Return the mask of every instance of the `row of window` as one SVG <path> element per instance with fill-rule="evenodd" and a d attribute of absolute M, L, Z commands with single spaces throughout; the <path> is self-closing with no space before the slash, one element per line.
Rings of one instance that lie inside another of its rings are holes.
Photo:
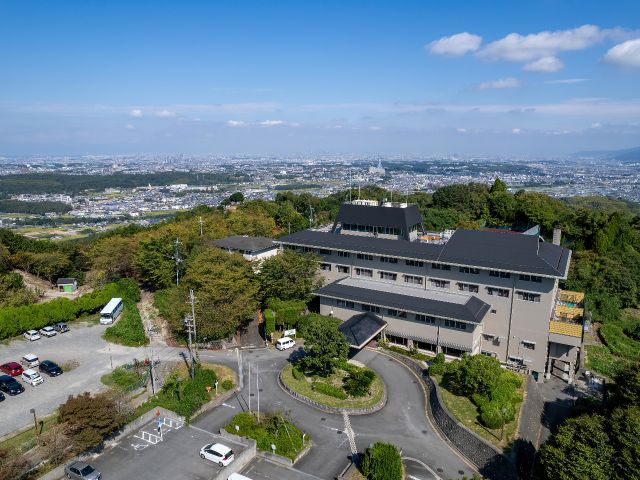
<path fill-rule="evenodd" d="M 519 300 L 527 301 L 537 303 L 541 302 L 540 301 L 541 295 L 539 294 L 532 293 L 519 291 L 516 291 L 516 294 Z"/>
<path fill-rule="evenodd" d="M 364 225 L 344 223 L 342 225 L 342 229 L 347 231 L 351 231 L 375 233 L 385 234 L 392 235 L 401 235 L 403 232 L 403 230 L 398 228 L 392 227 L 388 227 L 368 225 Z"/>

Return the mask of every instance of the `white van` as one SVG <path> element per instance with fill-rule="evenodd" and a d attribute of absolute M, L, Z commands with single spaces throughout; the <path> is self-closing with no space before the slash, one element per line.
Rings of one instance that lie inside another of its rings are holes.
<path fill-rule="evenodd" d="M 237 473 L 233 473 L 226 479 L 229 480 L 252 480 L 250 478 Z"/>
<path fill-rule="evenodd" d="M 37 371 L 31 369 L 27 369 L 22 373 L 21 377 L 23 381 L 35 387 L 36 386 L 43 383 L 44 380 Z"/>
<path fill-rule="evenodd" d="M 295 342 L 292 338 L 288 337 L 283 337 L 279 339 L 278 339 L 276 343 L 276 349 L 283 351 L 287 349 L 291 348 L 295 346 Z"/>
<path fill-rule="evenodd" d="M 24 355 L 21 360 L 21 363 L 28 368 L 34 368 L 39 366 L 40 364 L 38 356 L 32 353 L 31 353 Z"/>

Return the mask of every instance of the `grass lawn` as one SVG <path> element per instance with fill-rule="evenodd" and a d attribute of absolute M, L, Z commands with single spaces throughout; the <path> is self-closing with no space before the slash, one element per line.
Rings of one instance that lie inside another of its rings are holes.
<path fill-rule="evenodd" d="M 490 429 L 480 424 L 478 418 L 478 409 L 474 403 L 467 397 L 456 395 L 442 385 L 442 375 L 435 375 L 433 376 L 438 382 L 443 402 L 450 413 L 461 423 L 478 435 L 500 449 L 507 450 L 515 437 L 518 425 L 519 414 L 522 402 L 517 405 L 516 410 L 515 420 L 505 424 L 504 437 L 500 442 L 501 429 Z M 523 386 L 518 390 L 518 394 L 522 395 L 524 391 L 524 381 Z"/>
<path fill-rule="evenodd" d="M 218 364 L 213 364 L 201 363 L 202 370 L 213 370 L 219 380 L 219 387 L 218 391 L 220 395 L 225 392 L 220 386 L 221 383 L 226 380 L 231 380 L 236 385 L 236 376 L 234 370 L 226 366 Z M 186 378 L 188 377 L 187 367 L 184 362 L 180 362 L 173 371 L 177 371 L 181 377 Z M 213 389 L 211 393 L 214 398 L 215 396 L 215 389 Z"/>
<path fill-rule="evenodd" d="M 8 450 L 14 454 L 25 452 L 36 446 L 36 436 L 35 427 L 34 427 L 7 439 L 0 443 L 0 449 L 4 449 Z M 40 434 L 45 432 L 54 425 L 56 424 L 58 415 L 54 414 L 38 420 L 38 429 Z"/>
<path fill-rule="evenodd" d="M 366 408 L 371 407 L 379 403 L 383 397 L 384 389 L 384 384 L 377 374 L 371 386 L 371 395 L 364 397 L 350 397 L 344 400 L 320 393 L 312 389 L 312 379 L 306 377 L 299 380 L 294 378 L 292 372 L 293 368 L 292 364 L 288 364 L 283 370 L 281 376 L 283 382 L 290 388 L 300 394 L 329 407 L 342 408 Z M 343 371 L 338 369 L 332 376 L 321 380 L 324 382 L 336 385 L 341 385 L 344 377 L 348 374 Z"/>
<path fill-rule="evenodd" d="M 101 377 L 101 382 L 106 385 L 112 387 L 116 387 L 126 391 L 132 390 L 138 385 L 140 384 L 145 376 L 142 366 L 140 369 L 136 370 L 135 368 L 129 369 L 122 367 L 118 367 L 112 372 Z"/>
<path fill-rule="evenodd" d="M 253 413 L 248 412 L 244 412 L 235 415 L 226 426 L 225 430 L 230 433 L 245 437 L 253 438 L 257 443 L 257 447 L 264 451 L 272 451 L 271 444 L 276 446 L 275 453 L 293 460 L 302 451 L 304 447 L 311 438 L 307 435 L 303 436 L 303 432 L 287 418 L 281 415 L 260 414 L 260 422 Z"/>

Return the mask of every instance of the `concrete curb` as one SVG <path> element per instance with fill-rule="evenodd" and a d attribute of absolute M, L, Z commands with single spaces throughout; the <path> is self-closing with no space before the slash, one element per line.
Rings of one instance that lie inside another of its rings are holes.
<path fill-rule="evenodd" d="M 350 415 L 367 415 L 381 410 L 386 405 L 387 399 L 387 392 L 386 385 L 382 381 L 383 389 L 383 395 L 380 401 L 375 406 L 360 409 L 352 408 L 346 408 L 328 407 L 305 396 L 289 388 L 281 379 L 282 369 L 278 375 L 278 383 L 282 390 L 295 399 L 325 413 L 336 414 L 346 413 Z M 378 375 L 380 379 L 382 378 Z"/>

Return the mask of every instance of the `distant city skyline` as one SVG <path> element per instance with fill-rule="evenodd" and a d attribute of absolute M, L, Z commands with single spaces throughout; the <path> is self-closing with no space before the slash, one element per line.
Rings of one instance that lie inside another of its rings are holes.
<path fill-rule="evenodd" d="M 102 4 L 73 1 L 54 3 L 0 1 L 0 66 L 0 155 L 124 154 L 155 153 L 300 155 L 315 153 L 438 155 L 555 156 L 582 150 L 619 149 L 640 146 L 640 3 L 628 1 L 429 2 L 236 2 L 225 4 L 189 1 L 168 3 L 115 1 Z"/>

